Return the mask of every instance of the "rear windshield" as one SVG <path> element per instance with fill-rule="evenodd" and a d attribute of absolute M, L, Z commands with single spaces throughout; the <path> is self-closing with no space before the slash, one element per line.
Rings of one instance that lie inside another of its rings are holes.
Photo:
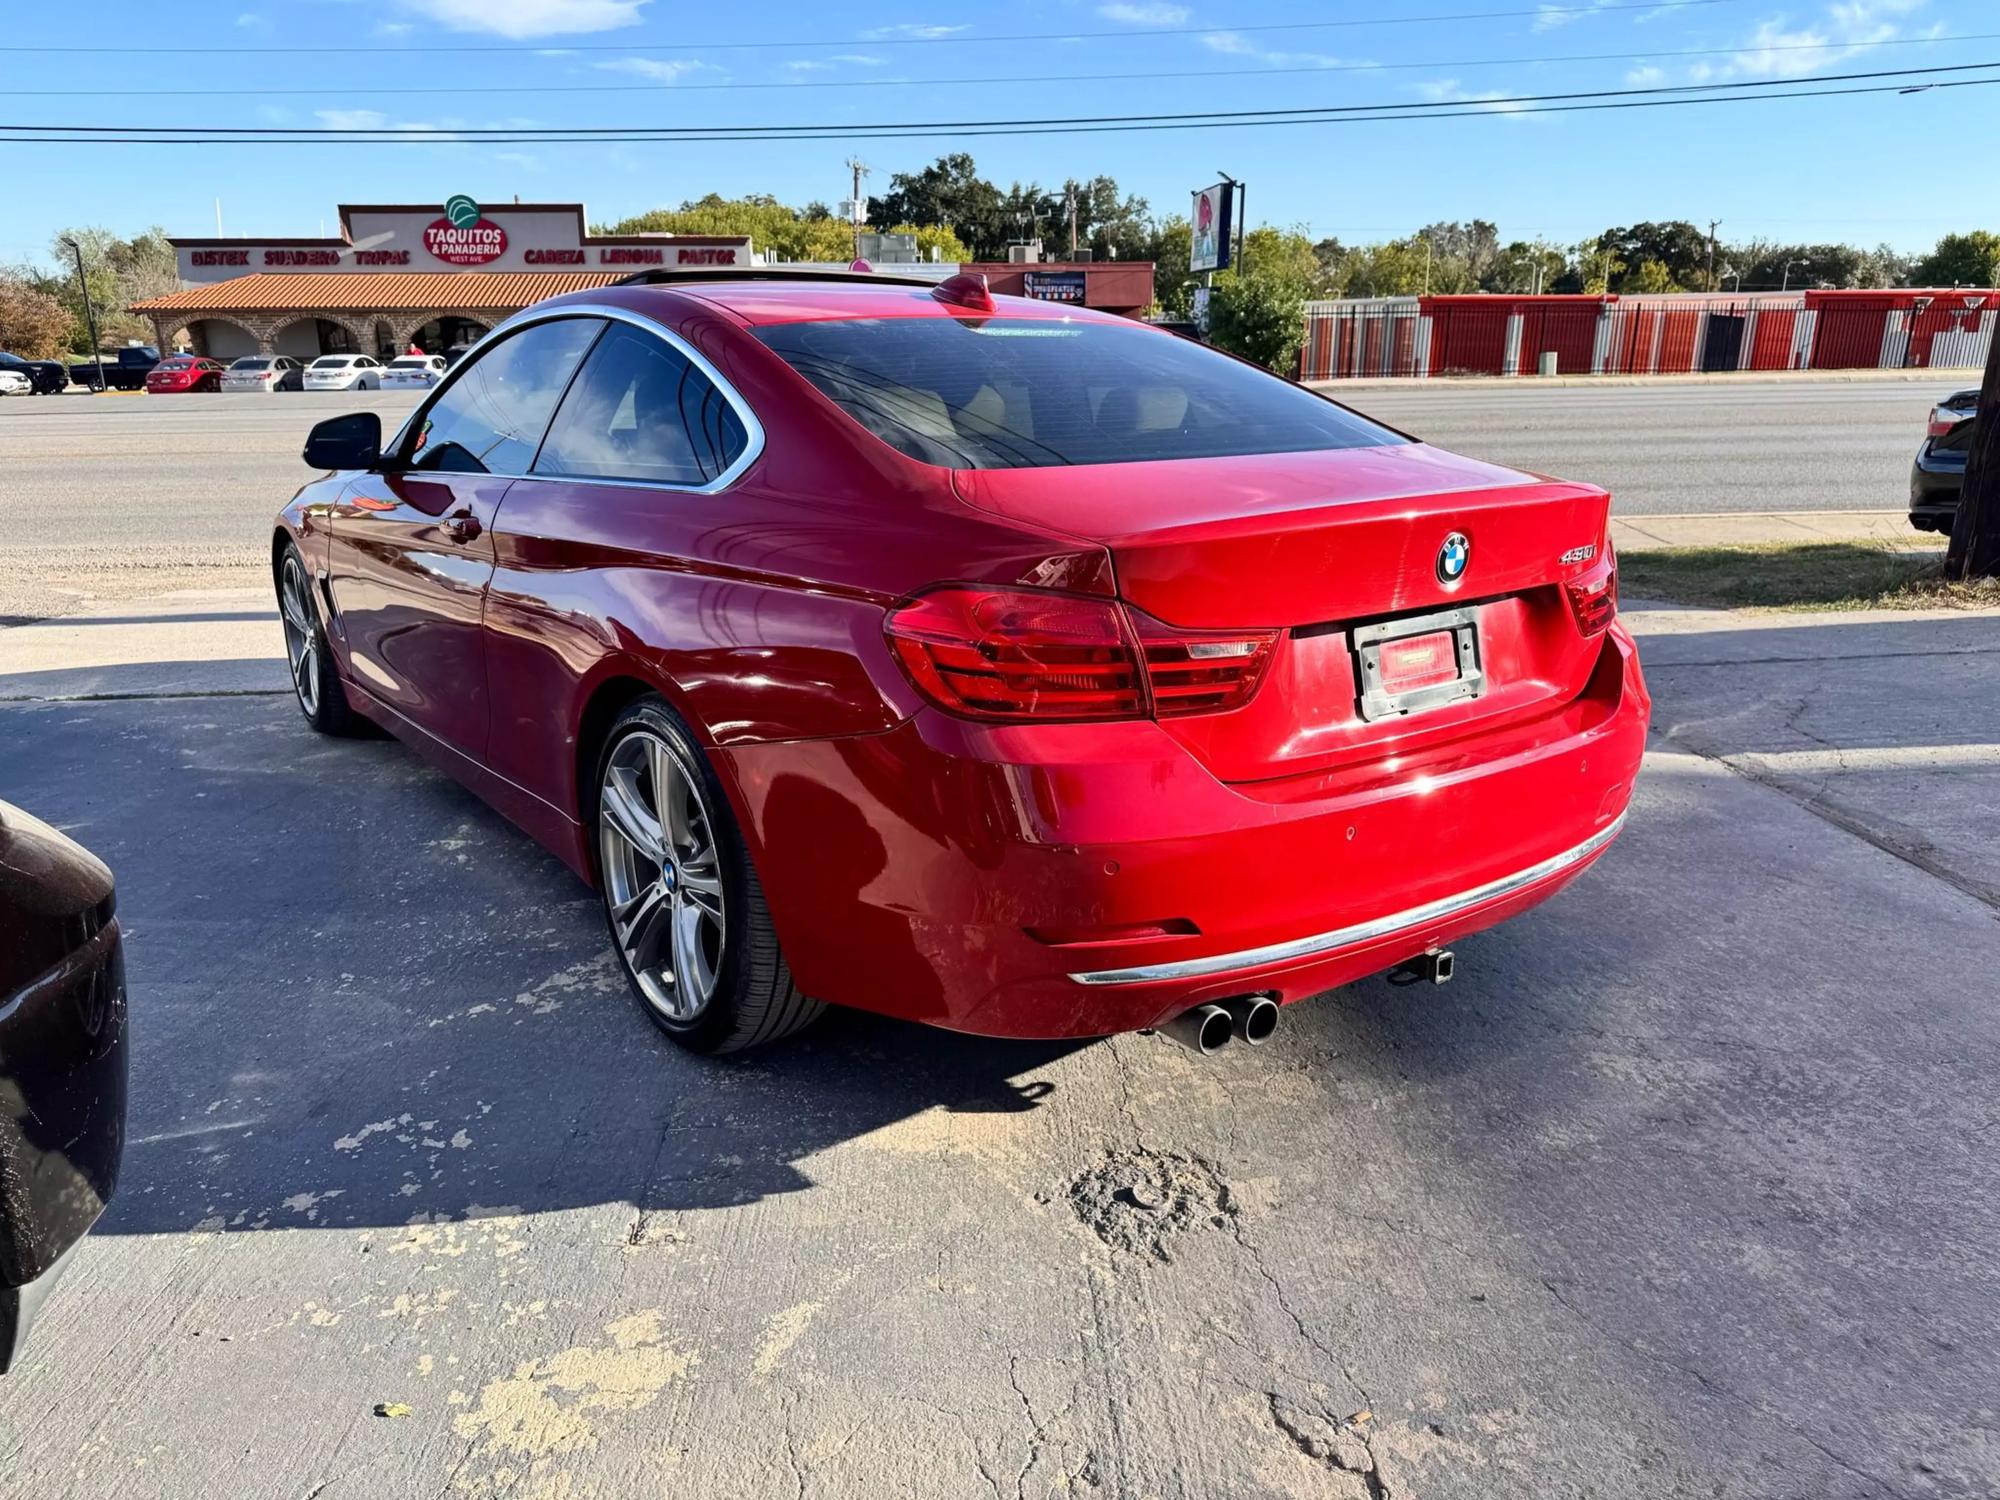
<path fill-rule="evenodd" d="M 233 370 L 260 370 L 269 367 L 273 361 L 263 358 L 242 358 L 237 360 L 229 367 Z"/>
<path fill-rule="evenodd" d="M 405 357 L 396 359 L 391 362 L 390 368 L 405 369 L 415 368 L 420 369 L 430 368 L 430 362 L 428 358 Z"/>
<path fill-rule="evenodd" d="M 316 369 L 329 369 L 346 368 L 354 362 L 354 356 L 337 356 L 335 357 L 323 357 L 314 361 L 311 368 Z"/>
<path fill-rule="evenodd" d="M 924 317 L 791 323 L 755 329 L 759 338 L 864 428 L 910 457 L 935 465 L 965 469 L 1039 467 L 1231 456 L 1400 444 L 1407 440 L 1305 390 L 1177 336 L 1138 326 L 1045 319 Z"/>

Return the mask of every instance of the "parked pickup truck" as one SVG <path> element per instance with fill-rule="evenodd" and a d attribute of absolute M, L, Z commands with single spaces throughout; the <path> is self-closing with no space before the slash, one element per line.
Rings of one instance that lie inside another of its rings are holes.
<path fill-rule="evenodd" d="M 125 390 L 143 390 L 147 373 L 160 361 L 159 351 L 151 346 L 128 346 L 102 354 L 103 383 L 110 389 Z M 97 358 L 70 364 L 69 371 L 70 379 L 77 384 L 94 387 L 99 383 Z"/>

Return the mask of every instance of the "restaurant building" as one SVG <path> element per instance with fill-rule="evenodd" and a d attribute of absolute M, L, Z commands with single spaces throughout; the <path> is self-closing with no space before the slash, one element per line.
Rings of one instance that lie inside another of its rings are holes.
<path fill-rule="evenodd" d="M 163 352 L 182 346 L 219 359 L 274 353 L 309 359 L 325 353 L 361 352 L 386 357 L 412 347 L 438 353 L 472 341 L 516 311 L 553 295 L 596 287 L 648 269 L 751 267 L 762 263 L 748 236 L 591 235 L 581 203 L 511 204 L 487 207 L 459 194 L 438 205 L 341 205 L 337 238 L 172 238 L 182 290 L 133 304 L 130 310 L 151 320 Z M 884 269 L 942 279 L 964 268 L 988 273 L 996 290 L 1141 317 L 1153 302 L 1152 264 L 1124 262 L 953 265 L 926 262 Z"/>

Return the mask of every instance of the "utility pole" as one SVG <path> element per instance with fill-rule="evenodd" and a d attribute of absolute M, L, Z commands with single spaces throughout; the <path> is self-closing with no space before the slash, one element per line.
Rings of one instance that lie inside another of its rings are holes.
<path fill-rule="evenodd" d="M 80 289 L 84 302 L 87 330 L 96 367 L 97 380 L 94 389 L 101 393 L 106 387 L 93 304 L 90 296 L 80 244 L 73 238 L 65 238 L 64 242 L 71 248 L 75 258 Z"/>
<path fill-rule="evenodd" d="M 1709 223 L 1709 234 L 1707 276 L 1707 288 L 1711 293 L 1719 290 L 1715 268 L 1717 247 L 1717 230 L 1721 221 L 1712 219 Z"/>
<path fill-rule="evenodd" d="M 1426 250 L 1426 256 L 1423 287 L 1423 295 L 1430 295 L 1432 263 L 1434 250 L 1433 238 L 1426 232 L 1424 239 Z"/>
<path fill-rule="evenodd" d="M 850 169 L 852 180 L 852 192 L 850 202 L 850 214 L 853 257 L 860 260 L 859 236 L 865 217 L 865 204 L 861 194 L 861 183 L 871 170 L 859 157 L 849 157 L 845 165 Z"/>
<path fill-rule="evenodd" d="M 1991 338 L 1965 476 L 1947 553 L 1945 575 L 1948 580 L 1965 581 L 2000 574 L 2000 330 Z"/>
<path fill-rule="evenodd" d="M 1069 238 L 1069 258 L 1074 262 L 1078 248 L 1078 226 L 1077 185 L 1073 179 L 1066 181 L 1065 188 Z"/>

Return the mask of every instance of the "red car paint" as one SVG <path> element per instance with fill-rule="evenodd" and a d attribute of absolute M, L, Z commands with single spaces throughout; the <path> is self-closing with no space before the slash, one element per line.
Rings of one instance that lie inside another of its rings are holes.
<path fill-rule="evenodd" d="M 279 519 L 311 568 L 348 700 L 478 792 L 591 881 L 589 739 L 636 690 L 658 691 L 695 727 L 728 793 L 800 990 L 829 1001 L 983 1034 L 1065 1038 L 1150 1026 L 1201 1000 L 1262 990 L 1293 1002 L 1461 938 L 1543 900 L 1597 858 L 1622 819 L 1640 760 L 1649 703 L 1630 636 L 1614 622 L 1605 493 L 1465 459 L 1421 444 L 1162 462 L 955 471 L 916 461 L 868 434 L 751 333 L 756 326 L 808 320 L 972 316 L 906 285 L 748 282 L 606 287 L 529 310 L 617 308 L 672 330 L 707 359 L 761 420 L 767 440 L 753 463 L 719 494 L 458 473 L 335 473 L 306 484 Z M 944 584 L 1101 598 L 1134 631 L 1244 633 L 1269 644 L 1248 702 L 1226 711 L 1064 722 L 986 722 L 938 707 L 899 660 L 891 616 Z M 1484 692 L 1406 717 L 1364 718 L 1357 623 L 1476 604 Z M 1239 953 L 1352 929 L 1330 949 L 1209 974 L 1093 984 L 1072 978 Z M 1000 317 L 1120 322 L 1078 309 L 998 297 Z M 1464 588 L 1440 583 L 1440 546 L 1457 533 L 1477 552 Z"/>
<path fill-rule="evenodd" d="M 144 387 L 149 393 L 160 394 L 219 390 L 224 367 L 218 362 L 204 357 L 176 356 L 156 364 L 147 374 Z"/>

